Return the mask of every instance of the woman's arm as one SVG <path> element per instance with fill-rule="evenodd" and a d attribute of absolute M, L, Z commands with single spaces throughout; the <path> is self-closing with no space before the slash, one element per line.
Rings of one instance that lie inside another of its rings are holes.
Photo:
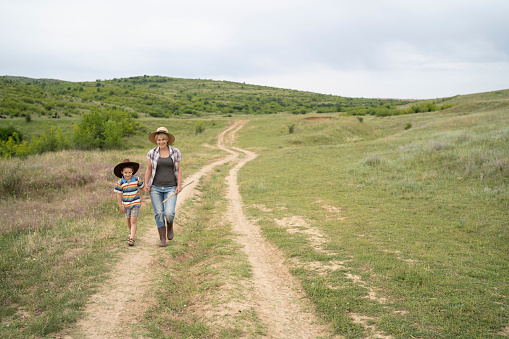
<path fill-rule="evenodd" d="M 182 190 L 181 185 L 182 187 L 182 174 L 181 167 L 181 163 L 179 160 L 178 164 L 178 168 L 177 183 L 176 193 L 180 193 Z"/>
<path fill-rule="evenodd" d="M 145 180 L 144 185 L 145 183 L 144 189 L 147 194 L 150 190 L 149 181 L 151 177 L 152 173 L 152 164 L 150 160 L 148 160 L 147 170 L 146 171 L 145 176 Z"/>

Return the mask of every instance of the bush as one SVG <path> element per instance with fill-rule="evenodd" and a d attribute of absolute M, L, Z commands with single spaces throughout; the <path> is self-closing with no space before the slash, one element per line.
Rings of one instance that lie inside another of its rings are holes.
<path fill-rule="evenodd" d="M 380 108 L 377 108 L 373 110 L 375 111 L 374 115 L 378 117 L 385 117 L 389 116 L 398 115 L 399 113 L 399 112 L 393 109 L 389 109 L 384 107 Z"/>
<path fill-rule="evenodd" d="M 80 121 L 74 127 L 74 141 L 76 146 L 81 149 L 106 148 L 117 148 L 121 146 L 122 138 L 136 133 L 141 131 L 142 127 L 140 123 L 136 122 L 128 112 L 118 109 L 111 109 L 104 111 L 99 111 L 95 110 L 88 113 L 83 114 Z"/>
<path fill-rule="evenodd" d="M 117 128 L 117 126 L 116 122 L 112 120 L 109 120 L 105 122 L 104 127 L 104 147 L 107 148 L 113 148 L 117 147 L 121 145 L 122 134 L 121 130 Z"/>
<path fill-rule="evenodd" d="M 408 129 L 412 128 L 412 125 L 409 121 L 407 124 L 406 122 L 404 129 L 406 130 L 410 130 Z"/>
<path fill-rule="evenodd" d="M 12 132 L 12 134 L 8 135 L 6 140 L 3 134 L 0 140 L 0 158 L 8 158 L 16 156 L 19 157 L 23 157 L 32 154 L 42 153 L 50 151 L 56 151 L 71 148 L 71 143 L 69 138 L 65 136 L 60 128 L 51 127 L 48 133 L 43 133 L 38 137 L 31 138 L 30 143 L 23 140 L 17 131 Z M 4 130 L 3 133 L 9 133 Z"/>
<path fill-rule="evenodd" d="M 21 140 L 23 139 L 22 135 L 17 129 L 12 126 L 7 126 L 9 127 L 0 127 L 0 140 L 3 141 L 8 141 L 10 137 L 13 137 L 15 133 L 16 134 L 18 139 Z"/>
<path fill-rule="evenodd" d="M 204 132 L 205 130 L 204 122 L 202 121 L 200 121 L 195 124 L 195 134 L 200 134 Z"/>
<path fill-rule="evenodd" d="M 7 141 L 0 140 L 0 157 L 5 158 L 9 158 L 15 156 L 23 157 L 28 155 L 29 153 L 28 149 L 28 145 L 26 141 L 22 141 L 18 134 L 19 133 L 14 132 L 12 136 L 9 136 Z"/>
<path fill-rule="evenodd" d="M 411 106 L 407 111 L 407 113 L 413 113 L 430 112 L 439 110 L 443 110 L 454 106 L 452 104 L 448 104 L 440 106 L 438 106 L 433 103 L 419 103 L 421 104 L 416 104 Z"/>
<path fill-rule="evenodd" d="M 371 167 L 375 167 L 381 165 L 383 161 L 382 160 L 379 156 L 375 155 L 370 155 L 365 159 L 364 164 Z"/>
<path fill-rule="evenodd" d="M 39 137 L 35 137 L 31 139 L 28 147 L 29 154 L 40 154 L 45 152 L 49 152 L 62 150 L 71 148 L 71 143 L 70 139 L 66 136 L 64 134 L 60 128 L 51 127 L 48 133 L 42 133 Z"/>

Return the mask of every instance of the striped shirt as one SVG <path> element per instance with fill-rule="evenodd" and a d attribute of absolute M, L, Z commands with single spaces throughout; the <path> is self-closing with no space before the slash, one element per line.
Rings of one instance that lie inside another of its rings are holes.
<path fill-rule="evenodd" d="M 141 178 L 133 176 L 130 181 L 126 181 L 123 177 L 117 183 L 113 192 L 122 194 L 122 204 L 125 209 L 130 209 L 136 206 L 141 206 L 141 199 L 139 193 L 138 188 L 143 188 L 144 184 Z"/>
<path fill-rule="evenodd" d="M 151 162 L 152 167 L 152 171 L 150 179 L 148 185 L 151 186 L 156 172 L 157 166 L 158 161 L 160 157 L 160 152 L 159 147 L 155 147 L 147 153 L 147 157 Z M 172 158 L 174 165 L 174 171 L 175 179 L 178 180 L 178 170 L 181 158 L 181 152 L 176 148 L 169 146 L 170 156 Z"/>

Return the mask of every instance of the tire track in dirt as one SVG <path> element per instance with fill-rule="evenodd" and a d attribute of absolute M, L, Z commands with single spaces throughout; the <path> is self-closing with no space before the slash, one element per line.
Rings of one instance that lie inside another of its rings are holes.
<path fill-rule="evenodd" d="M 66 339 L 91 338 L 121 338 L 130 337 L 134 328 L 140 324 L 143 319 L 145 312 L 156 301 L 151 295 L 150 290 L 158 273 L 154 269 L 155 256 L 160 254 L 165 249 L 158 247 L 159 238 L 154 223 L 153 215 L 138 220 L 138 229 L 149 228 L 146 232 L 138 233 L 135 246 L 130 248 L 127 252 L 123 253 L 110 274 L 110 278 L 105 282 L 91 298 L 84 310 L 85 316 L 78 321 L 76 326 L 71 329 L 62 331 L 61 336 Z M 231 154 L 205 166 L 198 172 L 187 178 L 185 182 L 194 181 L 179 194 L 177 202 L 177 210 L 187 199 L 197 195 L 196 188 L 201 177 L 212 171 L 216 167 L 233 160 L 237 157 L 237 153 L 229 150 L 225 150 Z M 234 133 L 244 125 L 238 123 L 234 123 L 218 135 L 218 144 L 223 144 L 226 137 L 232 140 Z M 151 206 L 150 200 L 147 195 L 142 195 L 142 206 Z M 174 225 L 176 237 L 181 229 L 177 220 Z"/>
<path fill-rule="evenodd" d="M 243 205 L 237 182 L 238 171 L 246 164 L 257 157 L 256 153 L 227 145 L 222 138 L 217 145 L 222 149 L 238 157 L 243 156 L 231 170 L 226 180 L 228 189 L 227 198 L 229 200 L 228 219 L 231 223 L 233 231 L 241 236 L 238 239 L 246 253 L 253 272 L 252 282 L 254 287 L 251 296 L 247 296 L 246 300 L 254 303 L 253 307 L 267 329 L 267 336 L 274 338 L 314 338 L 325 337 L 329 334 L 326 327 L 321 325 L 313 312 L 309 311 L 311 304 L 305 297 L 301 287 L 284 264 L 285 259 L 279 250 L 266 240 L 262 235 L 258 226 L 248 220 L 243 211 Z M 241 121 L 241 128 L 249 121 Z"/>
<path fill-rule="evenodd" d="M 177 202 L 177 209 L 188 199 L 197 195 L 196 187 L 201 177 L 212 171 L 215 167 L 230 162 L 237 161 L 226 179 L 228 188 L 227 197 L 229 201 L 228 219 L 232 224 L 233 231 L 240 235 L 238 240 L 244 248 L 253 271 L 252 295 L 246 296 L 247 308 L 252 306 L 267 329 L 266 336 L 274 338 L 316 338 L 328 336 L 327 328 L 318 324 L 318 320 L 310 310 L 311 306 L 298 283 L 284 264 L 285 259 L 279 251 L 262 237 L 258 226 L 250 222 L 244 214 L 242 208 L 242 202 L 237 183 L 237 173 L 247 163 L 256 158 L 256 153 L 226 145 L 233 143 L 235 133 L 249 121 L 236 121 L 218 135 L 218 147 L 230 154 L 205 166 L 198 172 L 187 178 L 185 182 L 193 182 L 180 193 Z M 154 226 L 153 216 L 148 216 L 138 221 L 139 228 L 148 228 L 148 231 L 138 234 L 136 245 L 121 255 L 110 274 L 110 278 L 101 285 L 85 307 L 85 316 L 79 320 L 75 327 L 61 332 L 58 337 L 67 339 L 90 338 L 120 338 L 131 337 L 136 328 L 143 328 L 141 324 L 146 310 L 157 301 L 151 295 L 151 289 L 158 274 L 155 263 L 163 248 L 158 247 L 159 238 Z M 143 196 L 143 205 L 150 206 L 150 198 Z M 175 225 L 176 237 L 181 229 L 177 221 Z"/>

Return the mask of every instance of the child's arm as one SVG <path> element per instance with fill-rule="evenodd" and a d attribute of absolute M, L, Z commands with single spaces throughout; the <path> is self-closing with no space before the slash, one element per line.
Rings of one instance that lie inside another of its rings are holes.
<path fill-rule="evenodd" d="M 117 193 L 117 199 L 119 206 L 120 209 L 122 213 L 126 213 L 126 209 L 123 207 L 122 200 L 122 195 L 121 193 Z"/>

